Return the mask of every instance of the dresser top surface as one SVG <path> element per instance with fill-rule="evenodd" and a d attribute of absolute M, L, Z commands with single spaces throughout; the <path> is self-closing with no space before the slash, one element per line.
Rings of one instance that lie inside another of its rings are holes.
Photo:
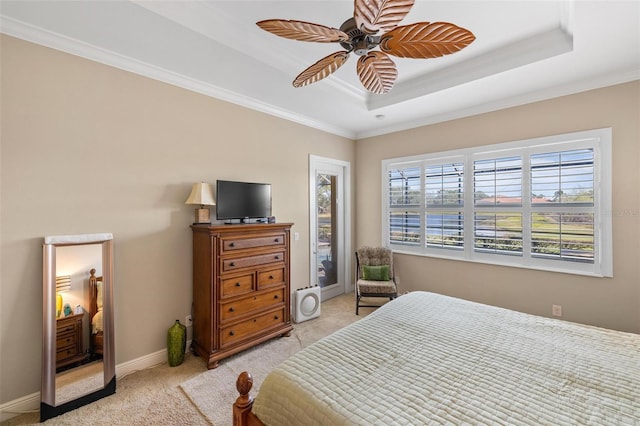
<path fill-rule="evenodd" d="M 265 231 L 279 229 L 288 229 L 292 227 L 294 223 L 254 223 L 250 224 L 214 224 L 216 225 L 205 224 L 191 225 L 192 230 L 195 232 L 212 232 L 210 231 L 221 232 L 256 231 Z"/>

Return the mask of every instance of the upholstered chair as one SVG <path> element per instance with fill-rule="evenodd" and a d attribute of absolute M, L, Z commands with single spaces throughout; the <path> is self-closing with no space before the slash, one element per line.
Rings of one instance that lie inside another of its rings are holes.
<path fill-rule="evenodd" d="M 397 287 L 395 282 L 395 278 L 393 264 L 393 255 L 391 250 L 383 247 L 361 247 L 356 252 L 356 315 L 359 315 L 359 307 L 377 307 L 380 305 L 367 305 L 361 304 L 361 297 L 383 297 L 392 300 L 397 296 Z"/>

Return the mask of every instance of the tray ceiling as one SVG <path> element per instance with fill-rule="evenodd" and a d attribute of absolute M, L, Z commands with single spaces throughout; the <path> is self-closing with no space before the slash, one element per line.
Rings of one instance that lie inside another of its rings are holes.
<path fill-rule="evenodd" d="M 475 34 L 476 41 L 458 53 L 435 59 L 394 59 L 399 72 L 396 84 L 389 94 L 374 95 L 364 90 L 357 77 L 354 57 L 328 78 L 303 88 L 294 88 L 291 83 L 300 72 L 326 55 L 341 50 L 339 44 L 309 43 L 280 38 L 255 26 L 256 21 L 275 18 L 304 20 L 336 28 L 353 14 L 353 0 L 295 1 L 56 1 L 5 1 L 0 2 L 1 30 L 7 34 L 114 66 L 339 135 L 357 139 L 476 114 L 633 80 L 640 79 L 640 1 L 417 1 L 402 23 L 446 21 L 467 28 Z"/>

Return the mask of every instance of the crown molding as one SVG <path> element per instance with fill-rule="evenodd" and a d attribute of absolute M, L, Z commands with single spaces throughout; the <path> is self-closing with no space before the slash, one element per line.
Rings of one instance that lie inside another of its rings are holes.
<path fill-rule="evenodd" d="M 362 131 L 352 131 L 320 121 L 292 111 L 274 106 L 248 96 L 244 95 L 143 62 L 57 33 L 46 30 L 0 14 L 0 32 L 17 38 L 107 65 L 241 106 L 348 139 L 356 140 L 395 132 L 512 107 L 575 93 L 623 83 L 640 79 L 640 72 L 637 68 L 625 70 L 575 82 L 505 98 L 439 114 L 434 114 L 421 118 L 387 126 L 378 126 Z M 372 109 L 382 108 L 375 99 L 370 99 Z M 556 28 L 550 37 L 559 37 L 563 34 Z M 563 37 L 569 37 L 569 33 L 565 32 Z M 397 86 L 394 91 L 402 88 Z"/>
<path fill-rule="evenodd" d="M 195 79 L 102 48 L 61 34 L 46 30 L 6 16 L 0 16 L 0 32 L 30 42 L 77 56 L 182 88 L 201 94 L 274 116 L 309 127 L 351 139 L 355 138 L 355 133 L 342 128 L 282 109 L 253 98 Z"/>
<path fill-rule="evenodd" d="M 422 127 L 448 121 L 520 106 L 578 93 L 612 86 L 640 80 L 640 69 L 635 68 L 621 70 L 616 73 L 610 73 L 594 78 L 587 79 L 541 90 L 532 91 L 528 93 L 501 99 L 473 106 L 469 108 L 455 110 L 450 112 L 428 116 L 423 118 L 365 132 L 357 132 L 355 136 L 356 140 Z"/>

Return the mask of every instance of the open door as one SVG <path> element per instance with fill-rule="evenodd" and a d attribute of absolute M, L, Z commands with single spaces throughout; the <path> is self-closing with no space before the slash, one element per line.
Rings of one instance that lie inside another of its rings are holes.
<path fill-rule="evenodd" d="M 311 238 L 310 259 L 311 283 L 320 286 L 322 291 L 322 301 L 345 293 L 349 289 L 351 284 L 348 279 L 350 267 L 350 230 L 348 224 L 348 187 L 349 163 L 337 160 L 310 156 L 310 218 Z"/>

